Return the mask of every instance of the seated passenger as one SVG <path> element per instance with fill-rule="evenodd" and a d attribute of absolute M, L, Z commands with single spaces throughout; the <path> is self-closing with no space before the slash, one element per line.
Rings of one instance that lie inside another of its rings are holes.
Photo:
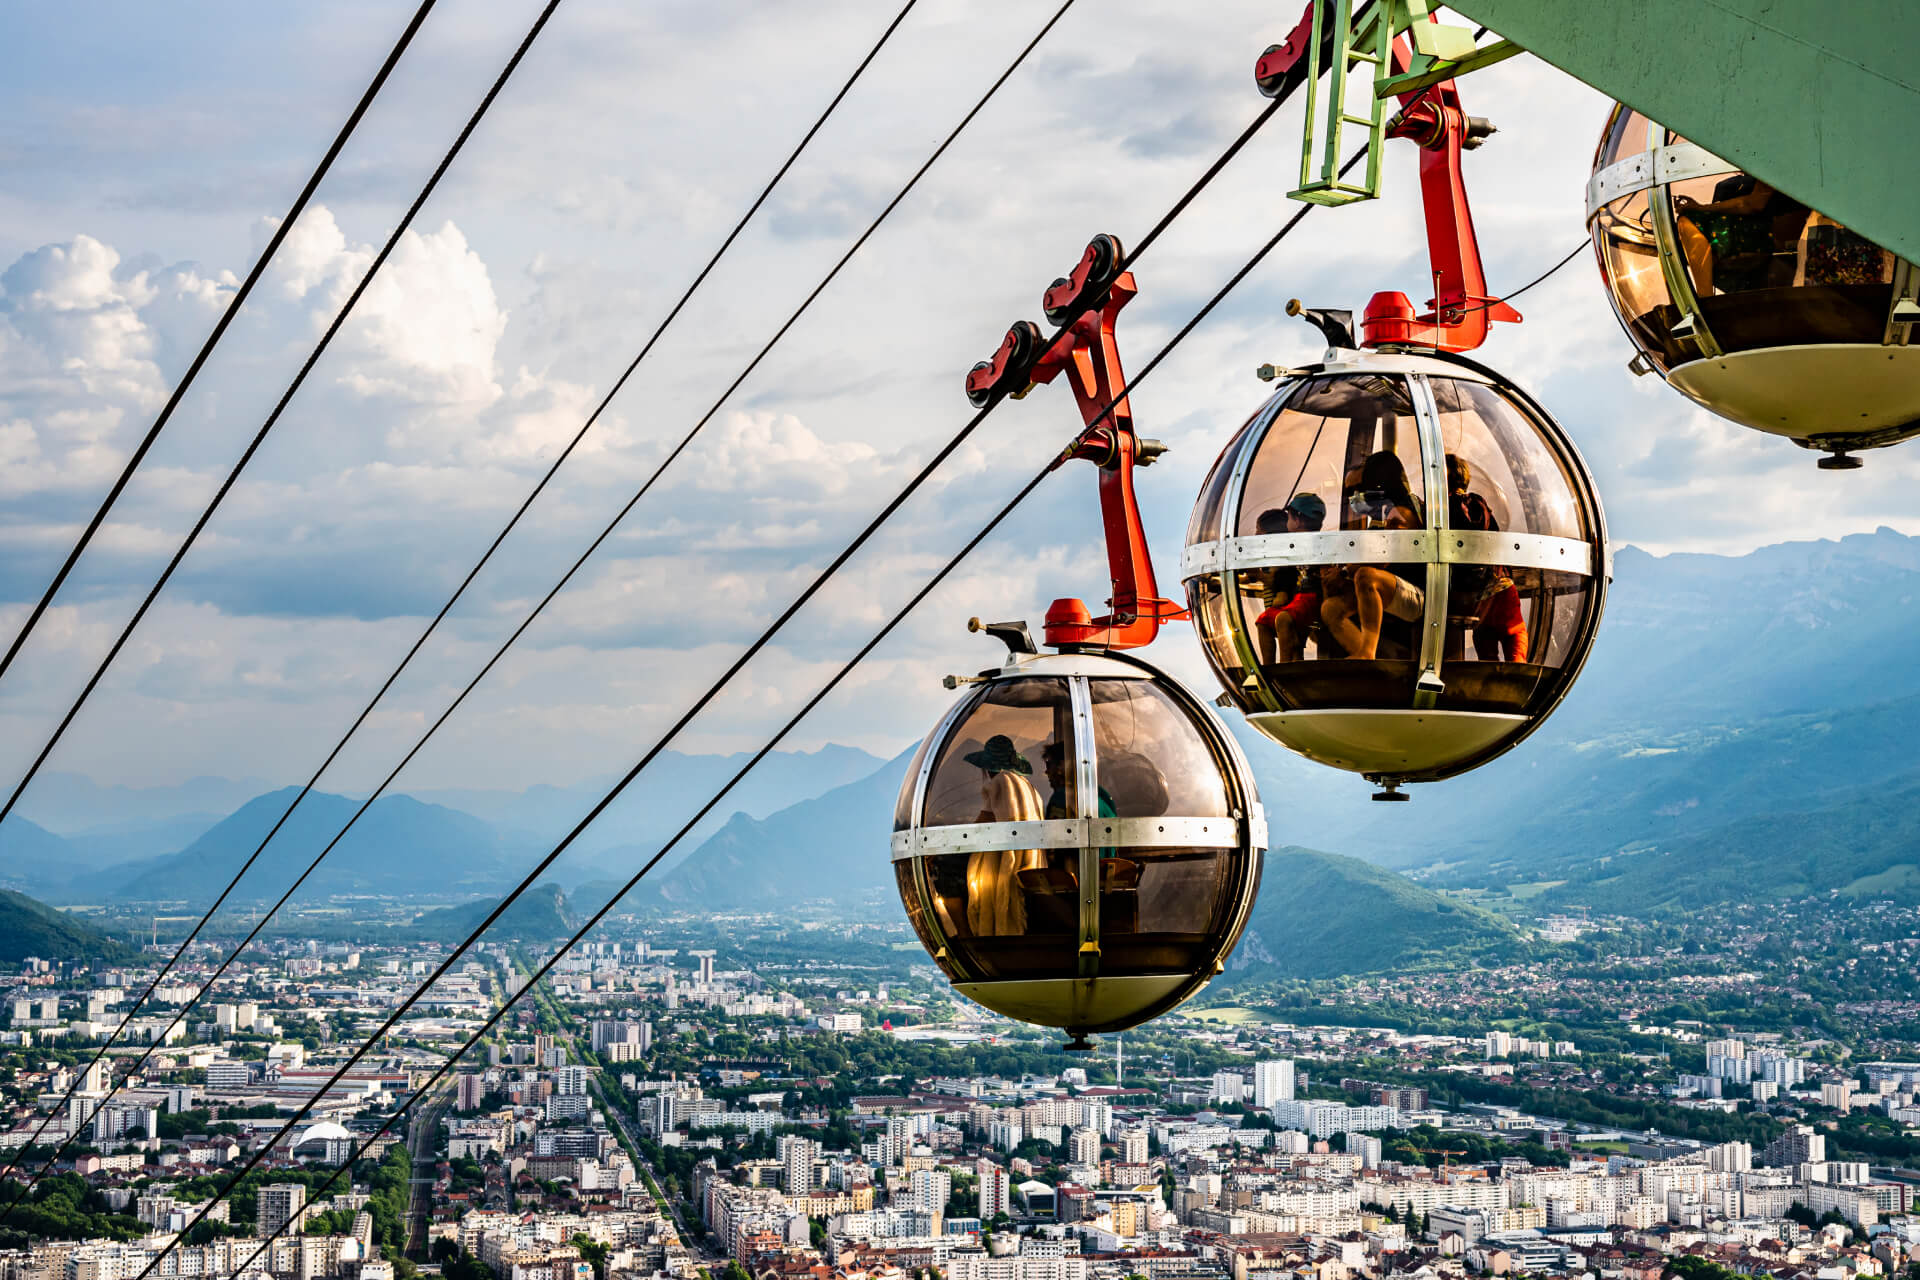
<path fill-rule="evenodd" d="M 1348 472 L 1344 479 L 1350 513 L 1360 521 L 1345 527 L 1404 529 L 1421 528 L 1425 523 L 1420 502 L 1413 495 L 1404 465 L 1394 452 L 1383 450 L 1371 454 L 1359 467 Z"/>
<path fill-rule="evenodd" d="M 1414 576 L 1424 574 L 1424 566 L 1331 565 L 1321 568 L 1322 618 L 1332 636 L 1349 659 L 1372 660 L 1377 657 L 1382 622 L 1389 616 L 1416 623 L 1424 616 L 1425 594 Z M 1361 522 L 1355 528 L 1419 529 L 1426 525 L 1420 502 L 1413 494 L 1402 461 L 1390 450 L 1374 453 L 1346 477 L 1349 508 Z"/>
<path fill-rule="evenodd" d="M 1044 816 L 1050 820 L 1071 819 L 1079 817 L 1077 810 L 1069 804 L 1071 793 L 1066 772 L 1066 764 L 1063 745 L 1058 742 L 1049 742 L 1042 749 L 1043 769 L 1050 787 L 1050 796 L 1047 802 Z M 1103 781 L 1097 789 L 1097 815 L 1105 817 L 1116 816 L 1113 802 Z"/>
<path fill-rule="evenodd" d="M 1450 583 L 1449 610 L 1454 617 L 1470 617 L 1477 657 L 1484 661 L 1500 661 L 1504 648 L 1506 661 L 1526 662 L 1528 649 L 1528 632 L 1520 598 L 1509 569 L 1503 566 L 1455 565 Z M 1470 491 L 1472 476 L 1470 464 L 1453 453 L 1446 457 L 1449 491 L 1449 528 L 1487 532 L 1499 532 L 1499 524 L 1485 498 Z M 1450 626 L 1447 657 L 1463 656 L 1464 636 L 1457 638 Z"/>
<path fill-rule="evenodd" d="M 1044 854 L 1038 850 L 977 850 L 968 857 L 966 923 L 974 936 L 1017 936 L 1027 931 L 1026 903 L 1017 881 L 1020 871 L 1045 866 Z M 1039 796 L 1030 779 L 1031 766 L 1006 734 L 997 734 L 988 739 L 981 750 L 966 754 L 964 762 L 982 769 L 982 809 L 977 821 L 983 823 L 1038 821 L 1043 817 Z"/>
<path fill-rule="evenodd" d="M 1262 665 L 1302 660 L 1309 629 L 1319 614 L 1320 586 L 1317 572 L 1308 566 L 1278 566 L 1249 572 L 1264 606 L 1255 622 L 1256 644 Z M 1285 507 L 1264 511 L 1256 519 L 1256 531 L 1263 535 L 1297 532 L 1317 532 L 1324 526 L 1325 502 L 1313 492 L 1295 494 Z"/>

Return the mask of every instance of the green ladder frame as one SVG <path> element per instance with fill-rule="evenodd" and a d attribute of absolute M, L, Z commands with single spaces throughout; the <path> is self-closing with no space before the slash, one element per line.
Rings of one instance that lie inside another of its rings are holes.
<path fill-rule="evenodd" d="M 1380 155 L 1388 124 L 1384 110 L 1387 97 L 1428 87 L 1524 52 L 1506 39 L 1479 48 L 1471 31 L 1434 22 L 1430 0 L 1375 0 L 1355 22 L 1352 0 L 1315 0 L 1308 54 L 1300 184 L 1288 197 L 1311 204 L 1342 205 L 1379 196 Z M 1366 173 L 1361 183 L 1341 178 L 1343 132 L 1347 124 L 1366 127 Z M 1348 81 L 1357 64 L 1373 67 L 1373 88 L 1368 115 L 1351 114 L 1346 107 Z M 1391 63 L 1392 42 L 1402 31 L 1409 35 L 1414 51 L 1408 71 L 1395 75 Z M 1320 76 L 1328 72 L 1325 118 L 1320 117 Z"/>

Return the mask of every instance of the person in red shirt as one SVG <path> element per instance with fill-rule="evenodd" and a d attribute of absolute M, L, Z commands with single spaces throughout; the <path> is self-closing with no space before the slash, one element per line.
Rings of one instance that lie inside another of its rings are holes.
<path fill-rule="evenodd" d="M 1308 632 L 1320 609 L 1318 572 L 1307 566 L 1277 566 L 1257 572 L 1256 588 L 1265 607 L 1254 622 L 1256 644 L 1262 665 L 1303 660 Z M 1285 507 L 1265 510 L 1256 519 L 1256 532 L 1263 535 L 1320 531 L 1326 514 L 1325 501 L 1312 492 L 1294 495 Z"/>

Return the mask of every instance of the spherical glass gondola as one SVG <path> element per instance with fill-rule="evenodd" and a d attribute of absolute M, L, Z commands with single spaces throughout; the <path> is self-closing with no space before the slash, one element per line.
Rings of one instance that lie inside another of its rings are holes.
<path fill-rule="evenodd" d="M 1587 218 L 1598 264 L 1620 322 L 1640 352 L 1634 368 L 1656 371 L 1685 396 L 1722 417 L 1837 455 L 1821 465 L 1845 465 L 1844 451 L 1888 445 L 1920 433 L 1920 346 L 1912 343 L 1920 274 L 1905 260 L 1624 106 L 1616 106 L 1600 143 L 1587 193 Z"/>
<path fill-rule="evenodd" d="M 1205 653 L 1228 696 L 1263 733 L 1304 756 L 1386 784 L 1443 779 L 1486 762 L 1527 735 L 1559 702 L 1584 662 L 1601 615 L 1608 563 L 1603 516 L 1592 480 L 1572 443 L 1544 410 L 1518 388 L 1473 361 L 1452 355 L 1329 350 L 1322 363 L 1292 372 L 1225 448 L 1205 483 L 1189 528 L 1182 574 Z"/>
<path fill-rule="evenodd" d="M 1176 681 L 1130 655 L 1069 653 L 1014 657 L 967 692 L 922 744 L 907 774 L 896 809 L 892 848 L 897 884 L 911 924 L 955 989 L 989 1009 L 1026 1022 L 1067 1029 L 1083 1048 L 1085 1034 L 1125 1030 L 1175 1007 L 1209 982 L 1240 935 L 1257 892 L 1266 837 L 1264 815 L 1243 753 L 1210 709 Z"/>

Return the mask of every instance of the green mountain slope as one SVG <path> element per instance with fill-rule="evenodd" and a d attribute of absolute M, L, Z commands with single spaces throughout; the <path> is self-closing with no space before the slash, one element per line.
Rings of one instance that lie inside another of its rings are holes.
<path fill-rule="evenodd" d="M 118 962 L 137 956 L 136 950 L 107 937 L 82 919 L 54 909 L 22 894 L 0 889 L 0 962 L 16 963 L 29 956 L 50 960 L 100 959 Z"/>
<path fill-rule="evenodd" d="M 562 891 L 553 884 L 539 884 L 532 887 L 511 906 L 483 937 L 496 940 L 507 938 L 540 941 L 562 938 L 570 934 L 575 926 Z M 472 902 L 422 912 L 412 923 L 409 931 L 425 941 L 462 942 L 498 904 L 499 898 L 484 898 Z"/>
<path fill-rule="evenodd" d="M 1910 774 L 1900 782 L 1855 789 L 1836 801 L 1799 812 L 1755 814 L 1686 836 L 1640 842 L 1567 871 L 1567 882 L 1540 896 L 1542 906 L 1578 905 L 1623 915 L 1687 911 L 1708 905 L 1776 900 L 1826 893 L 1890 898 L 1907 905 L 1920 904 L 1920 775 Z"/>
<path fill-rule="evenodd" d="M 1259 897 L 1247 930 L 1230 959 L 1222 981 L 1229 984 L 1278 979 L 1311 979 L 1434 966 L 1499 963 L 1523 953 L 1527 946 L 1514 925 L 1499 916 L 1428 890 L 1400 875 L 1357 859 L 1287 846 L 1268 853 Z"/>

